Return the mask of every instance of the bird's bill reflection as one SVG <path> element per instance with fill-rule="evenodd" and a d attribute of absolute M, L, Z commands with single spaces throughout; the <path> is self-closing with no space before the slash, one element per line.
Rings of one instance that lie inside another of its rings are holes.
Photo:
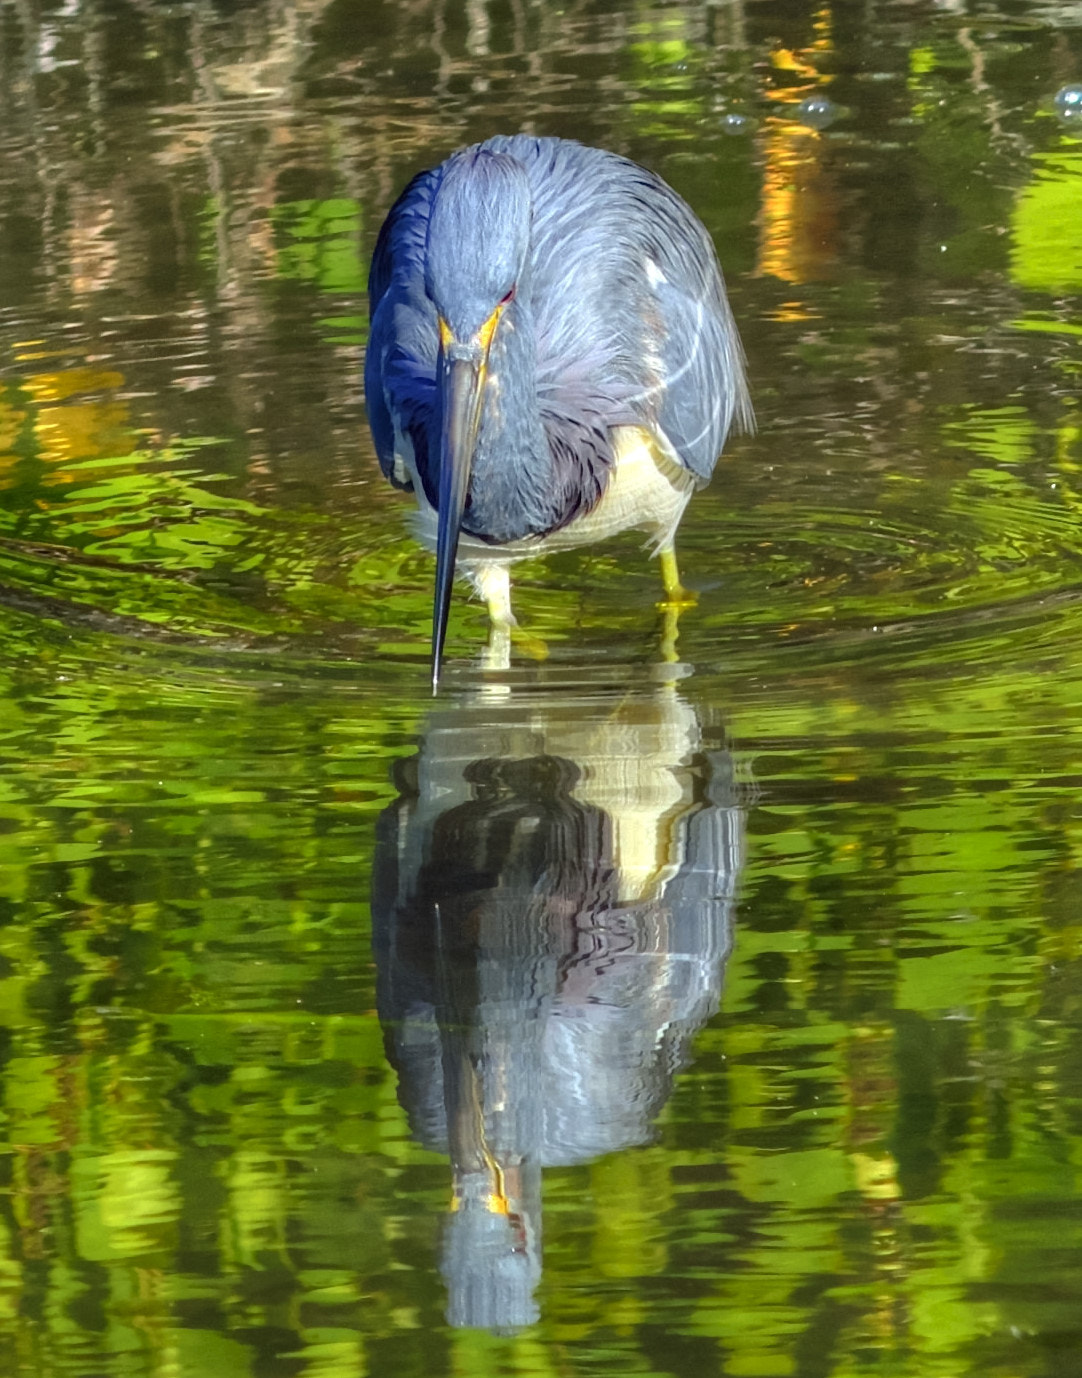
<path fill-rule="evenodd" d="M 454 1196 L 442 1253 L 452 1324 L 504 1329 L 528 1324 L 538 1316 L 532 1293 L 540 1277 L 541 1169 L 545 1164 L 572 1164 L 648 1141 L 695 1030 L 717 1008 L 742 848 L 742 818 L 725 749 L 707 747 L 696 710 L 669 684 L 612 697 L 537 693 L 475 699 L 432 713 L 418 754 L 400 768 L 400 797 L 381 818 L 373 904 L 380 1015 L 414 1134 L 451 1157 Z"/>

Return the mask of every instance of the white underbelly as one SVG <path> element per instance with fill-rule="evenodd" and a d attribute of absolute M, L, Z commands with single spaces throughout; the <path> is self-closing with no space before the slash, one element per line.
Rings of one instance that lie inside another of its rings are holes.
<path fill-rule="evenodd" d="M 614 466 L 602 498 L 594 508 L 559 531 L 541 539 L 545 551 L 573 547 L 606 539 L 627 530 L 644 529 L 660 544 L 672 537 L 695 487 L 693 476 L 686 470 L 664 457 L 648 432 L 636 427 L 622 427 L 613 432 Z"/>
<path fill-rule="evenodd" d="M 605 490 L 595 507 L 556 532 L 497 545 L 488 544 L 463 532 L 459 545 L 459 564 L 516 560 L 570 549 L 603 540 L 625 531 L 639 529 L 648 532 L 658 547 L 670 541 L 697 484 L 693 475 L 663 453 L 660 446 L 646 430 L 638 427 L 619 427 L 612 432 L 614 461 Z M 426 501 L 421 484 L 414 484 L 419 503 L 417 527 L 419 537 L 433 549 L 436 543 L 437 513 Z"/>

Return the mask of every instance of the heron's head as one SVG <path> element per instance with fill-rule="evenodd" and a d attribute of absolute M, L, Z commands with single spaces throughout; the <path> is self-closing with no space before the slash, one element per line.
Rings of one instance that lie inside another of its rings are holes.
<path fill-rule="evenodd" d="M 491 345 L 520 281 L 526 262 L 530 238 L 531 202 L 525 169 L 514 158 L 488 150 L 476 149 L 456 155 L 445 165 L 429 216 L 425 264 L 426 289 L 439 317 L 438 389 L 441 423 L 436 585 L 432 643 L 433 689 L 437 686 L 460 531 L 478 437 Z"/>
<path fill-rule="evenodd" d="M 442 342 L 485 346 L 497 326 L 501 309 L 515 292 L 527 257 L 532 206 L 526 174 L 521 164 L 512 157 L 482 149 L 460 153 L 447 162 L 430 212 L 426 256 L 426 288 L 440 318 Z"/>

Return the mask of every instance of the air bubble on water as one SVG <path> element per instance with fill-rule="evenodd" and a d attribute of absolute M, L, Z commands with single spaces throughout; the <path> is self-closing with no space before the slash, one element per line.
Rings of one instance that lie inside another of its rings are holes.
<path fill-rule="evenodd" d="M 734 136 L 750 134 L 758 127 L 758 121 L 750 116 L 733 112 L 729 112 L 722 116 L 719 122 L 719 126 L 723 133 Z"/>
<path fill-rule="evenodd" d="M 1055 95 L 1053 99 L 1053 106 L 1059 119 L 1066 123 L 1082 125 L 1082 85 L 1078 84 L 1063 86 Z"/>
<path fill-rule="evenodd" d="M 837 120 L 842 112 L 841 108 L 826 96 L 811 96 L 806 98 L 797 105 L 794 112 L 795 118 L 805 125 L 817 130 L 825 129 Z"/>

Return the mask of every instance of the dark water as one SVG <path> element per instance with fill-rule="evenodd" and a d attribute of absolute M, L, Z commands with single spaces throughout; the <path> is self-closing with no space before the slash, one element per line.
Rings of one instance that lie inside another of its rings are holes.
<path fill-rule="evenodd" d="M 0 1372 L 26 1378 L 675 1375 L 1069 1378 L 1082 1370 L 1082 123 L 1057 116 L 1055 92 L 1082 79 L 1082 16 L 1075 5 L 1007 0 L 854 4 L 348 0 L 237 4 L 23 0 L 0 7 L 0 1110 Z M 666 661 L 655 574 L 632 539 L 522 569 L 519 612 L 551 644 L 549 661 L 484 669 L 482 609 L 456 600 L 445 694 L 425 691 L 431 563 L 409 536 L 409 503 L 383 486 L 367 437 L 359 388 L 367 259 L 382 215 L 405 178 L 463 141 L 519 127 L 600 142 L 657 168 L 691 201 L 715 235 L 748 351 L 761 433 L 734 445 L 681 531 L 683 575 L 701 593 Z"/>

